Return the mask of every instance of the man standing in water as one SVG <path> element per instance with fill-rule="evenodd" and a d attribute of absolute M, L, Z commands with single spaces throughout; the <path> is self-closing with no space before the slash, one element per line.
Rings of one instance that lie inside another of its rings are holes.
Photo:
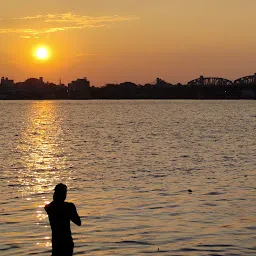
<path fill-rule="evenodd" d="M 72 203 L 65 202 L 66 197 L 67 193 L 67 186 L 61 183 L 55 186 L 55 191 L 53 197 L 53 201 L 49 204 L 44 207 L 48 215 L 51 227 L 52 233 L 52 256 L 73 256 L 73 251 L 74 245 L 71 233 L 70 226 L 70 220 L 74 223 L 79 226 L 81 226 L 81 221 L 76 209 L 75 205 Z"/>

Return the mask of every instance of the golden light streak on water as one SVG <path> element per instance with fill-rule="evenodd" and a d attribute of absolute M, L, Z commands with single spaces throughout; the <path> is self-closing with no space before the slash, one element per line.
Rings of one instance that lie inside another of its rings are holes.
<path fill-rule="evenodd" d="M 41 102 L 35 102 L 29 106 L 27 114 L 27 120 L 23 120 L 26 122 L 26 129 L 21 133 L 20 142 L 17 148 L 23 155 L 21 162 L 24 169 L 20 170 L 19 183 L 23 185 L 22 188 L 24 194 L 35 193 L 43 193 L 49 190 L 49 185 L 53 188 L 55 183 L 61 179 L 59 170 L 65 167 L 66 157 L 60 145 L 62 132 L 61 122 L 56 115 L 56 107 L 54 102 L 43 101 Z"/>

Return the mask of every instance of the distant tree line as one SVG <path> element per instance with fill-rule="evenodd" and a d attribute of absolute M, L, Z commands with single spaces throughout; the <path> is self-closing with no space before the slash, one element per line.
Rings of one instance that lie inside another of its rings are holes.
<path fill-rule="evenodd" d="M 246 84 L 238 84 L 226 85 L 218 84 L 210 85 L 190 84 L 184 85 L 179 83 L 174 85 L 166 82 L 160 79 L 157 79 L 155 84 L 150 84 L 140 85 L 130 82 L 126 82 L 118 84 L 106 84 L 105 86 L 101 87 L 90 86 L 90 82 L 86 78 L 73 81 L 67 86 L 61 84 L 57 85 L 53 83 L 45 83 L 42 78 L 30 78 L 23 82 L 14 83 L 12 80 L 2 78 L 0 86 L 0 99 L 256 99 L 256 83 Z"/>

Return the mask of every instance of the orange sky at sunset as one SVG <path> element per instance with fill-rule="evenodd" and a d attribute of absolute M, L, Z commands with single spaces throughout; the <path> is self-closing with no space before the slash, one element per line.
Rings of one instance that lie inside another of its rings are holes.
<path fill-rule="evenodd" d="M 92 85 L 101 86 L 107 83 L 118 83 L 126 81 L 130 81 L 143 84 L 150 83 L 159 77 L 171 83 L 184 83 L 201 75 L 224 77 L 232 80 L 247 75 L 256 73 L 256 35 L 255 31 L 256 17 L 255 13 L 256 7 L 256 0 L 72 0 L 46 0 L 42 1 L 34 0 L 10 0 L 1 2 L 0 25 L 0 74 L 16 81 L 23 81 L 30 77 L 38 77 L 43 76 L 45 81 L 58 82 L 60 77 L 65 84 L 79 77 L 88 77 Z M 35 57 L 35 49 L 44 46 L 51 52 L 49 58 L 43 61 Z"/>

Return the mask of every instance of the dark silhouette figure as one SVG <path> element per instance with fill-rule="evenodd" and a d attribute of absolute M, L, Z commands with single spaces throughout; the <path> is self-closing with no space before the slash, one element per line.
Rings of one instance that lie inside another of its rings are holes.
<path fill-rule="evenodd" d="M 52 233 L 52 256 L 73 256 L 73 251 L 74 245 L 71 233 L 70 226 L 70 220 L 74 223 L 79 226 L 81 226 L 81 221 L 76 209 L 75 205 L 72 203 L 65 202 L 66 197 L 67 193 L 67 186 L 61 183 L 55 186 L 55 191 L 53 197 L 53 201 L 49 204 L 44 207 L 48 215 L 51 227 Z"/>

